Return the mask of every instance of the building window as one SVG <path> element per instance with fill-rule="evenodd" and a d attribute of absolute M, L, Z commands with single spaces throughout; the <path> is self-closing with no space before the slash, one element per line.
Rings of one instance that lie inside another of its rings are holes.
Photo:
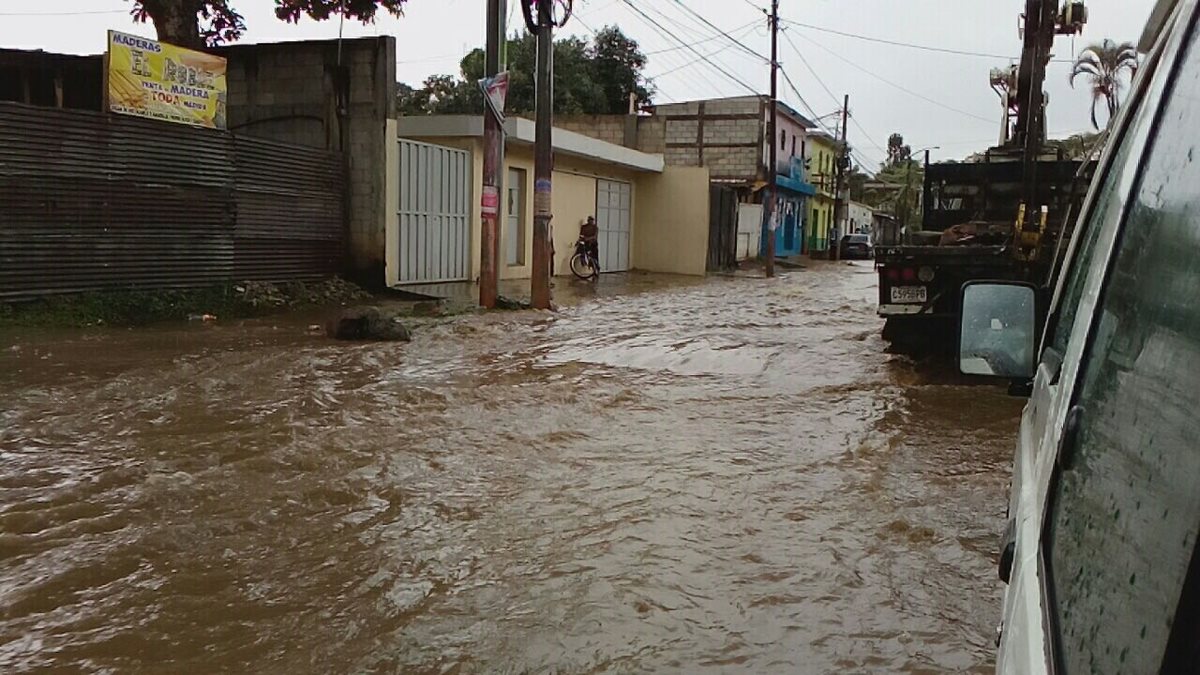
<path fill-rule="evenodd" d="M 786 130 L 780 130 L 780 150 L 786 150 Z"/>
<path fill-rule="evenodd" d="M 792 138 L 791 151 L 791 157 L 796 157 L 796 137 L 794 134 Z"/>
<path fill-rule="evenodd" d="M 505 188 L 507 197 L 506 202 L 506 218 L 504 222 L 504 237 L 506 253 L 506 264 L 512 266 L 525 265 L 526 233 L 525 202 L 524 196 L 525 190 L 526 171 L 522 169 L 509 169 Z"/>

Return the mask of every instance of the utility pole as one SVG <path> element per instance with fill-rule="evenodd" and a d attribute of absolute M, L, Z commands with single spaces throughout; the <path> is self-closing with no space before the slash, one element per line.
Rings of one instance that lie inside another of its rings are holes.
<path fill-rule="evenodd" d="M 549 227 L 552 216 L 552 186 L 553 154 L 552 147 L 553 99 L 552 84 L 553 26 L 552 1 L 543 0 L 536 2 L 536 42 L 535 161 L 534 210 L 531 293 L 531 304 L 534 309 L 549 309 L 551 305 L 550 280 L 550 256 Z"/>
<path fill-rule="evenodd" d="M 482 225 L 480 246 L 481 260 L 479 304 L 484 308 L 491 309 L 495 307 L 498 293 L 498 270 L 500 250 L 499 224 L 502 200 L 505 135 L 500 111 L 494 110 L 492 105 L 485 102 L 484 123 L 483 187 L 481 201 Z M 502 46 L 506 36 L 504 24 L 507 0 L 487 0 L 487 30 L 485 64 L 485 78 L 495 78 L 504 68 L 501 59 Z"/>
<path fill-rule="evenodd" d="M 845 175 L 849 159 L 848 155 L 847 134 L 849 95 L 845 94 L 843 105 L 835 180 L 834 240 L 831 244 L 832 249 L 830 258 L 836 261 L 840 259 L 840 243 L 841 235 L 845 234 L 842 230 L 842 224 L 846 219 L 846 211 L 848 207 L 848 201 L 845 186 Z"/>
<path fill-rule="evenodd" d="M 768 278 L 775 277 L 775 268 L 777 208 L 777 147 L 778 143 L 777 118 L 778 29 L 779 25 L 778 12 L 780 0 L 772 0 L 772 8 L 769 21 L 772 39 L 771 51 L 769 138 L 769 161 L 768 165 L 769 187 L 765 212 L 764 228 L 766 232 L 766 240 L 765 273 Z"/>

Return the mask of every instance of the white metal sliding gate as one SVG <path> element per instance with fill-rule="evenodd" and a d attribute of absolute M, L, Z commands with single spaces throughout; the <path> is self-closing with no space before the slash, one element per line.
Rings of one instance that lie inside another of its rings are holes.
<path fill-rule="evenodd" d="M 470 276 L 471 200 L 472 162 L 470 153 L 463 150 L 407 140 L 399 140 L 399 284 L 430 283 L 468 280 Z"/>

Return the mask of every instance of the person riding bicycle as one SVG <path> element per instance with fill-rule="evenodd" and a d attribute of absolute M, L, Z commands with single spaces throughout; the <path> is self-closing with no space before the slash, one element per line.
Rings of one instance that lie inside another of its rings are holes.
<path fill-rule="evenodd" d="M 589 216 L 580 228 L 580 238 L 586 246 L 586 249 L 592 258 L 598 265 L 599 261 L 598 240 L 598 226 L 594 217 Z"/>

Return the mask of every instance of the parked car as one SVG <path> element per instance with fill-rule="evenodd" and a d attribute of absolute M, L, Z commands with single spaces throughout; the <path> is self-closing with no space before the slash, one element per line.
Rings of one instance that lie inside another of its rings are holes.
<path fill-rule="evenodd" d="M 996 672 L 1010 674 L 1200 673 L 1200 414 L 1200 180 L 1200 38 L 1198 0 L 1159 0 L 1140 46 L 1146 56 L 1131 94 L 1111 128 L 1111 136 L 1079 218 L 1055 292 L 1016 282 L 973 282 L 964 287 L 959 366 L 964 372 L 1009 378 L 1031 396 L 1021 420 L 999 573 L 1006 586 Z"/>
<path fill-rule="evenodd" d="M 872 259 L 874 255 L 873 248 L 869 234 L 847 234 L 842 237 L 840 241 L 840 259 Z"/>

